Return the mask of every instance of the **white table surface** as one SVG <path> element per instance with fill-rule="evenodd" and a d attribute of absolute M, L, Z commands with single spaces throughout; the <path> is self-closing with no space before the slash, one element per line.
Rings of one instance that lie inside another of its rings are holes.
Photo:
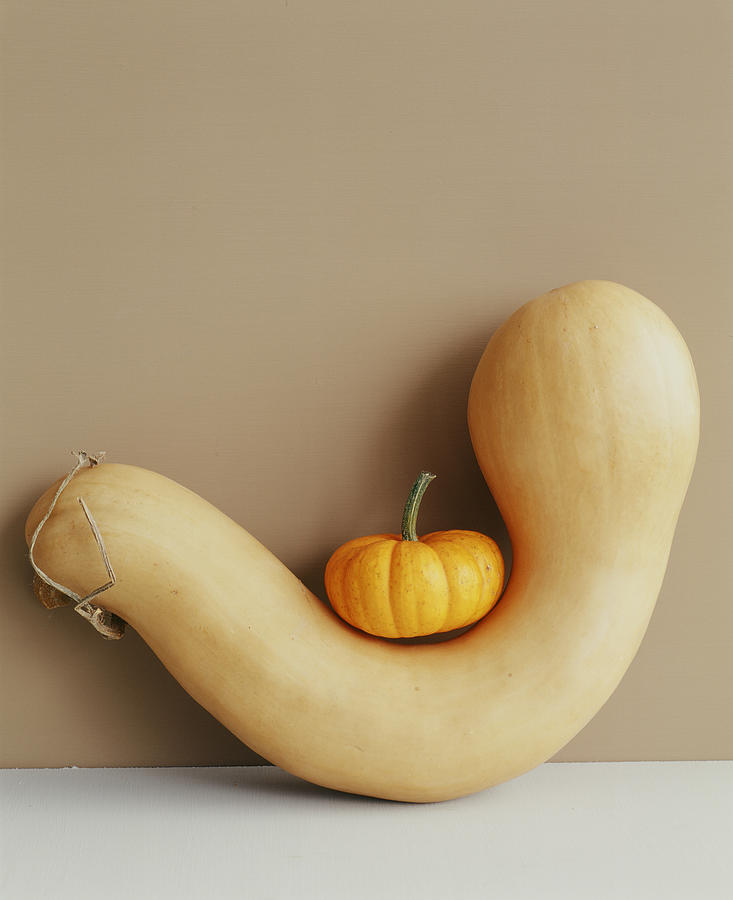
<path fill-rule="evenodd" d="M 549 763 L 513 781 L 469 797 L 430 805 L 396 803 L 342 794 L 315 787 L 273 767 L 219 768 L 1 770 L 0 891 L 1 900 L 153 898 L 244 898 L 262 900 L 281 898 L 446 898 L 497 898 L 575 898 L 633 900 L 713 900 L 733 898 L 733 762 L 669 762 L 661 763 Z"/>

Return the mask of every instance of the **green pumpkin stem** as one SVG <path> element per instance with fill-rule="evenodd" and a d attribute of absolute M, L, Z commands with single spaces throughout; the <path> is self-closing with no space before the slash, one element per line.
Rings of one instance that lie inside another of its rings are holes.
<path fill-rule="evenodd" d="M 418 539 L 416 528 L 417 517 L 421 500 L 428 485 L 437 476 L 422 470 L 412 487 L 405 506 L 402 522 L 402 540 L 408 541 L 417 541 Z"/>

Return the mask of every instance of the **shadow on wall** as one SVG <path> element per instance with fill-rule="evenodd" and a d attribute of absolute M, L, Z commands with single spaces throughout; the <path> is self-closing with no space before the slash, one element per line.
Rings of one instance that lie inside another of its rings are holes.
<path fill-rule="evenodd" d="M 360 479 L 361 495 L 351 499 L 362 520 L 376 522 L 380 517 L 372 512 L 378 507 L 383 510 L 385 496 L 395 499 L 394 523 L 384 527 L 385 531 L 399 532 L 402 507 L 412 484 L 420 470 L 429 470 L 436 475 L 421 503 L 418 525 L 419 535 L 439 530 L 464 529 L 479 531 L 495 539 L 503 553 L 508 574 L 511 566 L 511 547 L 506 527 L 485 482 L 472 448 L 467 421 L 467 404 L 471 380 L 488 338 L 472 335 L 437 360 L 422 380 L 385 416 L 384 425 L 375 436 L 372 452 L 368 456 L 371 466 Z M 315 595 L 327 604 L 323 575 L 328 558 L 336 547 L 331 545 L 319 547 L 316 555 L 298 565 L 296 574 Z M 344 535 L 340 542 L 359 536 L 360 532 Z"/>

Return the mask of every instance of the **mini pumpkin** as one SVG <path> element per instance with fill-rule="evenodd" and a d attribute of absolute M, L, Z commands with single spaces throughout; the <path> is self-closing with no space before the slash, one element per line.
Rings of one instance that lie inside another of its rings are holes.
<path fill-rule="evenodd" d="M 503 588 L 505 567 L 501 553 L 494 539 L 475 531 L 453 530 L 433 532 L 418 538 L 416 528 L 419 506 L 427 486 L 436 476 L 423 470 L 413 485 L 404 509 L 401 534 L 378 534 L 355 538 L 340 546 L 329 559 L 325 572 L 325 586 L 329 600 L 335 612 L 348 623 L 365 632 L 387 638 L 409 638 L 455 630 L 475 623 L 495 605 Z"/>

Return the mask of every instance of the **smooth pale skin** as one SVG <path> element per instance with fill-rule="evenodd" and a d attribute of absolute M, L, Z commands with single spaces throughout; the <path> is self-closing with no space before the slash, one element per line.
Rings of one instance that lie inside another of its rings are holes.
<path fill-rule="evenodd" d="M 306 780 L 344 791 L 404 801 L 436 801 L 465 795 L 512 778 L 547 760 L 579 731 L 608 699 L 632 660 L 647 627 L 664 576 L 676 523 L 693 468 L 699 432 L 699 398 L 693 366 L 683 339 L 661 310 L 632 290 L 610 282 L 586 281 L 559 288 L 523 306 L 493 335 L 476 370 L 469 396 L 468 419 L 477 458 L 509 529 L 515 558 L 507 591 L 492 612 L 462 636 L 439 644 L 401 645 L 368 636 L 344 624 L 256 539 L 199 496 L 156 473 L 115 463 L 82 469 L 68 486 L 38 540 L 35 559 L 51 578 L 83 595 L 108 579 L 76 496 L 83 496 L 98 524 L 119 581 L 96 600 L 129 622 L 186 690 L 228 728 L 262 756 Z M 50 503 L 55 485 L 36 502 L 27 522 L 28 538 Z"/>

